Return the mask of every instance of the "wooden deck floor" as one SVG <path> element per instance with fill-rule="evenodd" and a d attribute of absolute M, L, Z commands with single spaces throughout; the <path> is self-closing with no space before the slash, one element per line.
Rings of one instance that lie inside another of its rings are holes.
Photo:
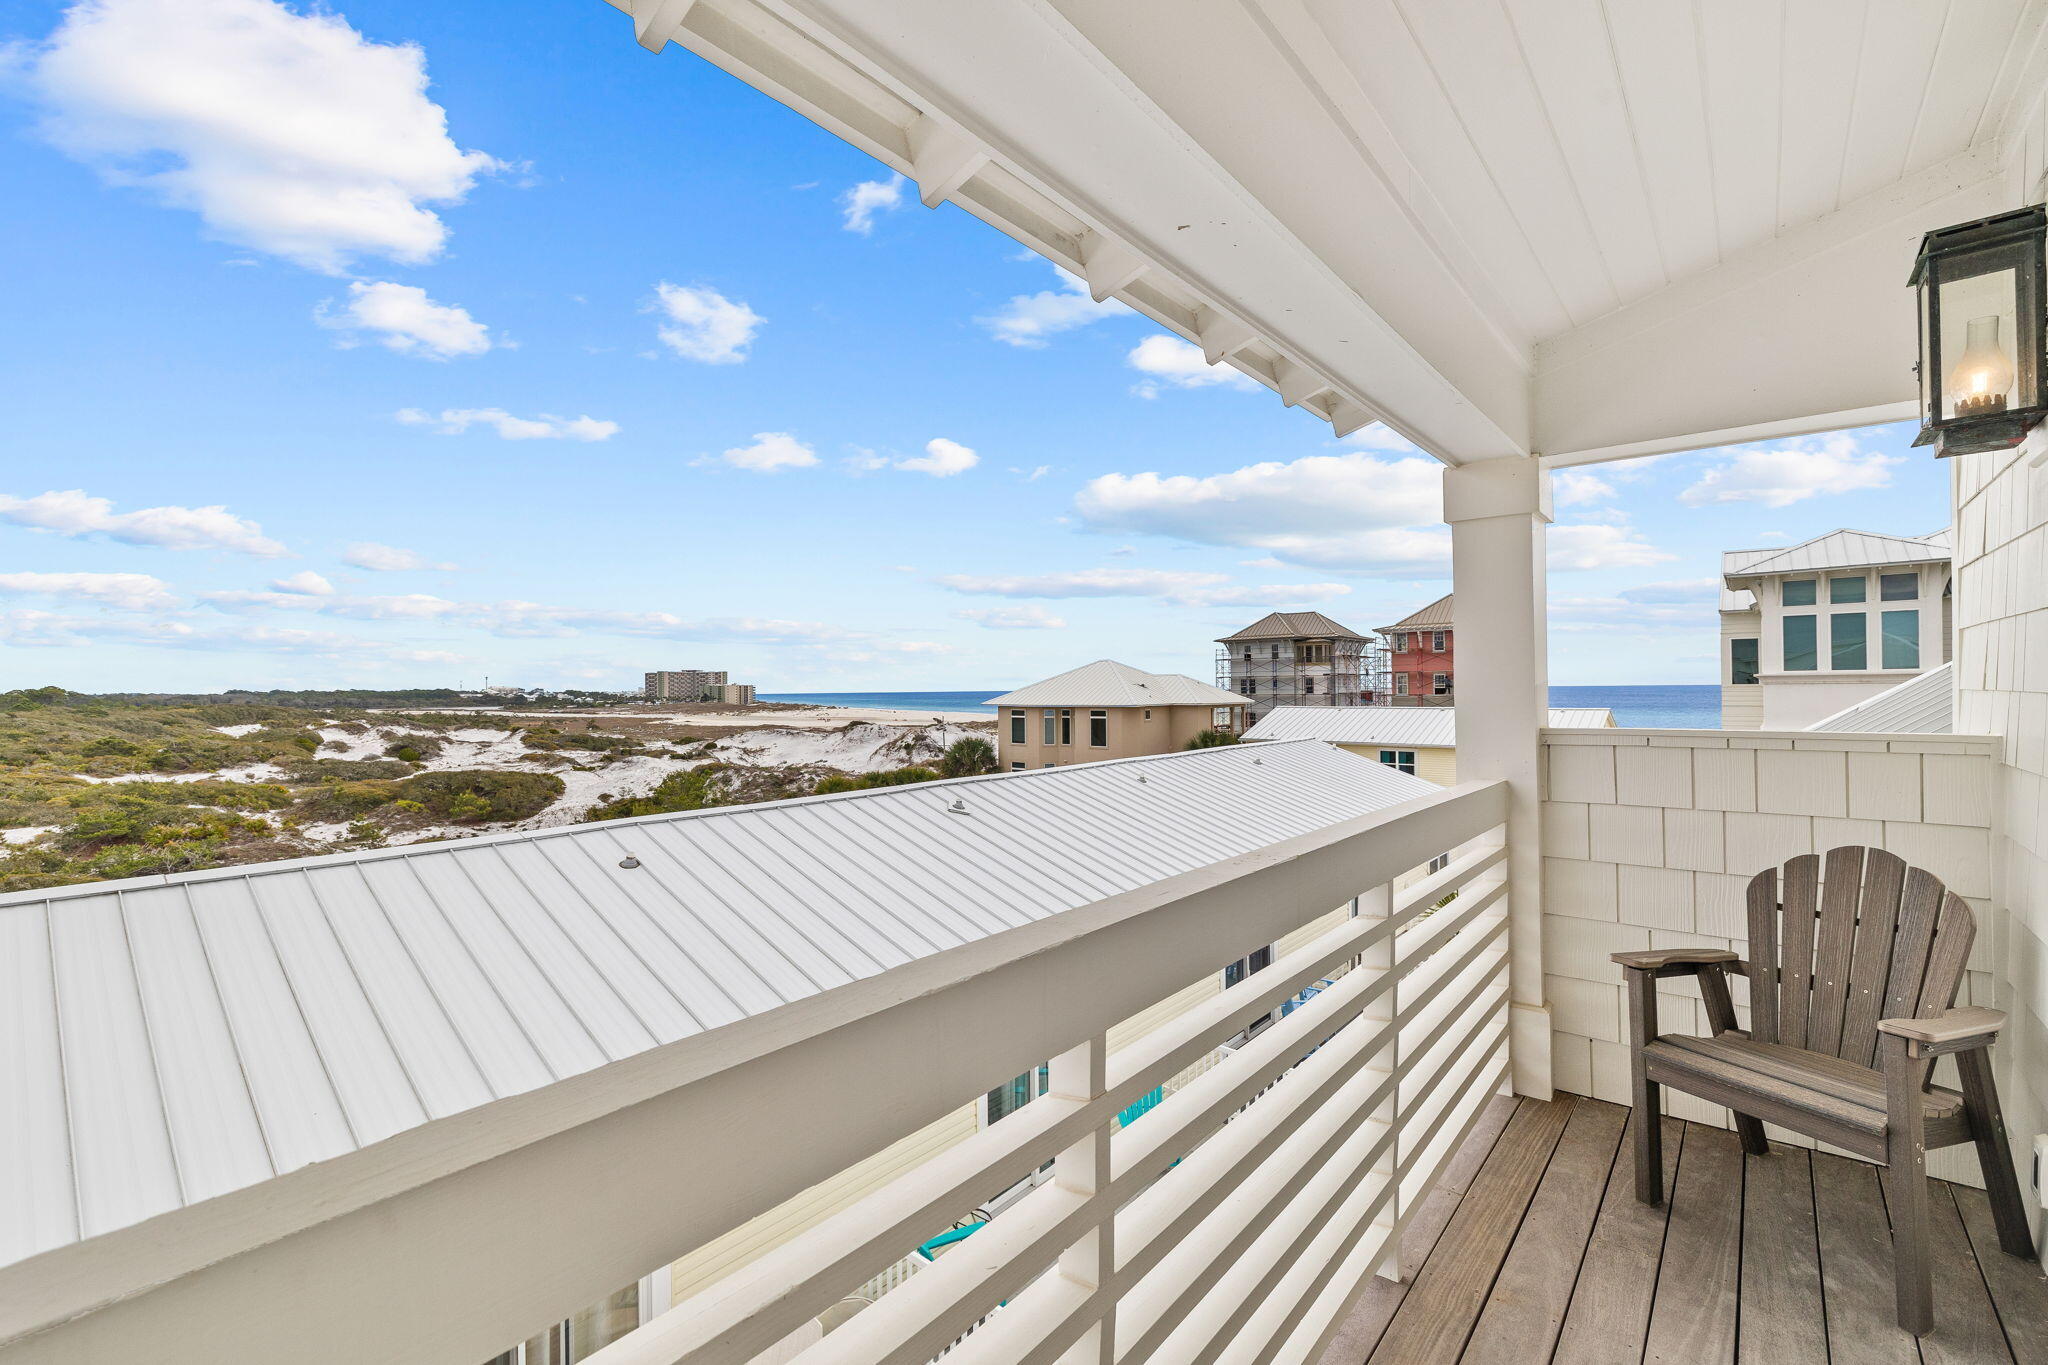
<path fill-rule="evenodd" d="M 1775 1144 L 1769 1157 L 1744 1157 L 1732 1132 L 1666 1119 L 1667 1205 L 1652 1210 L 1635 1202 L 1626 1108 L 1564 1095 L 1556 1102 L 1498 1101 L 1404 1236 L 1404 1282 L 1374 1281 L 1355 1305 L 1321 1365 L 1542 1365 L 1632 1365 L 1644 1361 L 1684 1365 L 1895 1365 L 2048 1365 L 2048 1285 L 2035 1265 L 2000 1252 L 1982 1191 L 1935 1183 L 1935 1331 L 1919 1342 L 1894 1326 L 1888 1223 L 1875 1167 Z"/>

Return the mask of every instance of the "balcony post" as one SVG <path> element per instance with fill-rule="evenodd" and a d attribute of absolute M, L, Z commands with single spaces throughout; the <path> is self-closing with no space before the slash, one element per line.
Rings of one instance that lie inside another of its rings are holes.
<path fill-rule="evenodd" d="M 1551 1095 L 1550 1018 L 1544 991 L 1540 822 L 1541 727 L 1548 721 L 1544 527 L 1552 520 L 1550 479 L 1535 457 L 1483 461 L 1445 470 L 1443 515 L 1452 528 L 1458 772 L 1459 780 L 1503 780 L 1509 785 L 1508 859 L 1512 1078 L 1515 1092 L 1547 1099 Z"/>

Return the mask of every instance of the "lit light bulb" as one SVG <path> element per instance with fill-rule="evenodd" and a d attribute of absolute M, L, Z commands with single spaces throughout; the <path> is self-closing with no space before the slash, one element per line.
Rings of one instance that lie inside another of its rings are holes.
<path fill-rule="evenodd" d="M 1992 315 L 1971 320 L 1967 326 L 1966 348 L 1951 372 L 1949 394 L 1958 417 L 1984 416 L 2006 411 L 2008 393 L 2014 380 L 2015 368 L 2000 341 L 2000 316 Z"/>

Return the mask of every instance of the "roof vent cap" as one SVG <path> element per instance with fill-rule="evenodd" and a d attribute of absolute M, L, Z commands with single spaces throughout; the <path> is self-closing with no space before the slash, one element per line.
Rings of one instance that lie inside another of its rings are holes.
<path fill-rule="evenodd" d="M 618 866 L 623 869 L 630 870 L 639 868 L 641 864 L 640 860 L 635 856 L 629 855 L 620 860 Z"/>
<path fill-rule="evenodd" d="M 946 808 L 949 813 L 962 814 L 969 813 L 968 808 L 963 798 L 956 797 Z"/>

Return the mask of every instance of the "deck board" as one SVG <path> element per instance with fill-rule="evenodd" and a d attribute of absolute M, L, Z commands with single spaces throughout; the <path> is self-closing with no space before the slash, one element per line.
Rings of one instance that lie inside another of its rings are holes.
<path fill-rule="evenodd" d="M 1774 1147 L 1769 1156 L 1745 1158 L 1738 1359 L 1741 1365 L 1781 1365 L 1788 1361 L 1827 1359 L 1828 1353 L 1810 1157 L 1806 1149 Z"/>
<path fill-rule="evenodd" d="M 1583 1099 L 1576 1106 L 1499 1273 L 1463 1357 L 1474 1365 L 1514 1365 L 1549 1353 L 1558 1337 L 1588 1244 L 1591 1228 L 1616 1157 L 1628 1112 L 1624 1107 Z"/>
<path fill-rule="evenodd" d="M 2048 1365 L 2048 1278 L 2037 1261 L 2005 1254 L 1999 1246 L 1988 1201 L 1983 1191 L 1958 1186 L 1951 1189 L 1984 1277 L 1990 1289 L 2011 1349 L 2019 1365 Z"/>
<path fill-rule="evenodd" d="M 2038 1265 L 2000 1252 L 1982 1192 L 1935 1181 L 1931 1193 L 1936 1331 L 1918 1342 L 1894 1324 L 1889 1227 L 1876 1168 L 1851 1159 L 1774 1144 L 1768 1155 L 1745 1157 L 1731 1132 L 1665 1118 L 1666 1203 L 1654 1209 L 1635 1202 L 1627 1109 L 1564 1095 L 1556 1104 L 1523 1099 L 1494 1106 L 1403 1236 L 1404 1283 L 1374 1281 L 1361 1293 L 1321 1359 L 1321 1365 L 1504 1365 L 1641 1365 L 1665 1361 L 1747 1365 L 2048 1365 L 2048 1284 Z"/>
<path fill-rule="evenodd" d="M 1557 1104 L 1519 1105 L 1399 1307 L 1370 1359 L 1371 1365 L 1444 1365 L 1458 1361 L 1531 1199 L 1576 1104 L 1573 1096 Z"/>
<path fill-rule="evenodd" d="M 1656 1294 L 1644 1356 L 1645 1365 L 1731 1365 L 1736 1341 L 1741 1252 L 1743 1156 L 1735 1133 L 1726 1130 L 1697 1127 L 1688 1132 L 1679 1163 L 1658 1279 L 1661 1290 L 1669 1282 L 1672 1290 Z"/>

